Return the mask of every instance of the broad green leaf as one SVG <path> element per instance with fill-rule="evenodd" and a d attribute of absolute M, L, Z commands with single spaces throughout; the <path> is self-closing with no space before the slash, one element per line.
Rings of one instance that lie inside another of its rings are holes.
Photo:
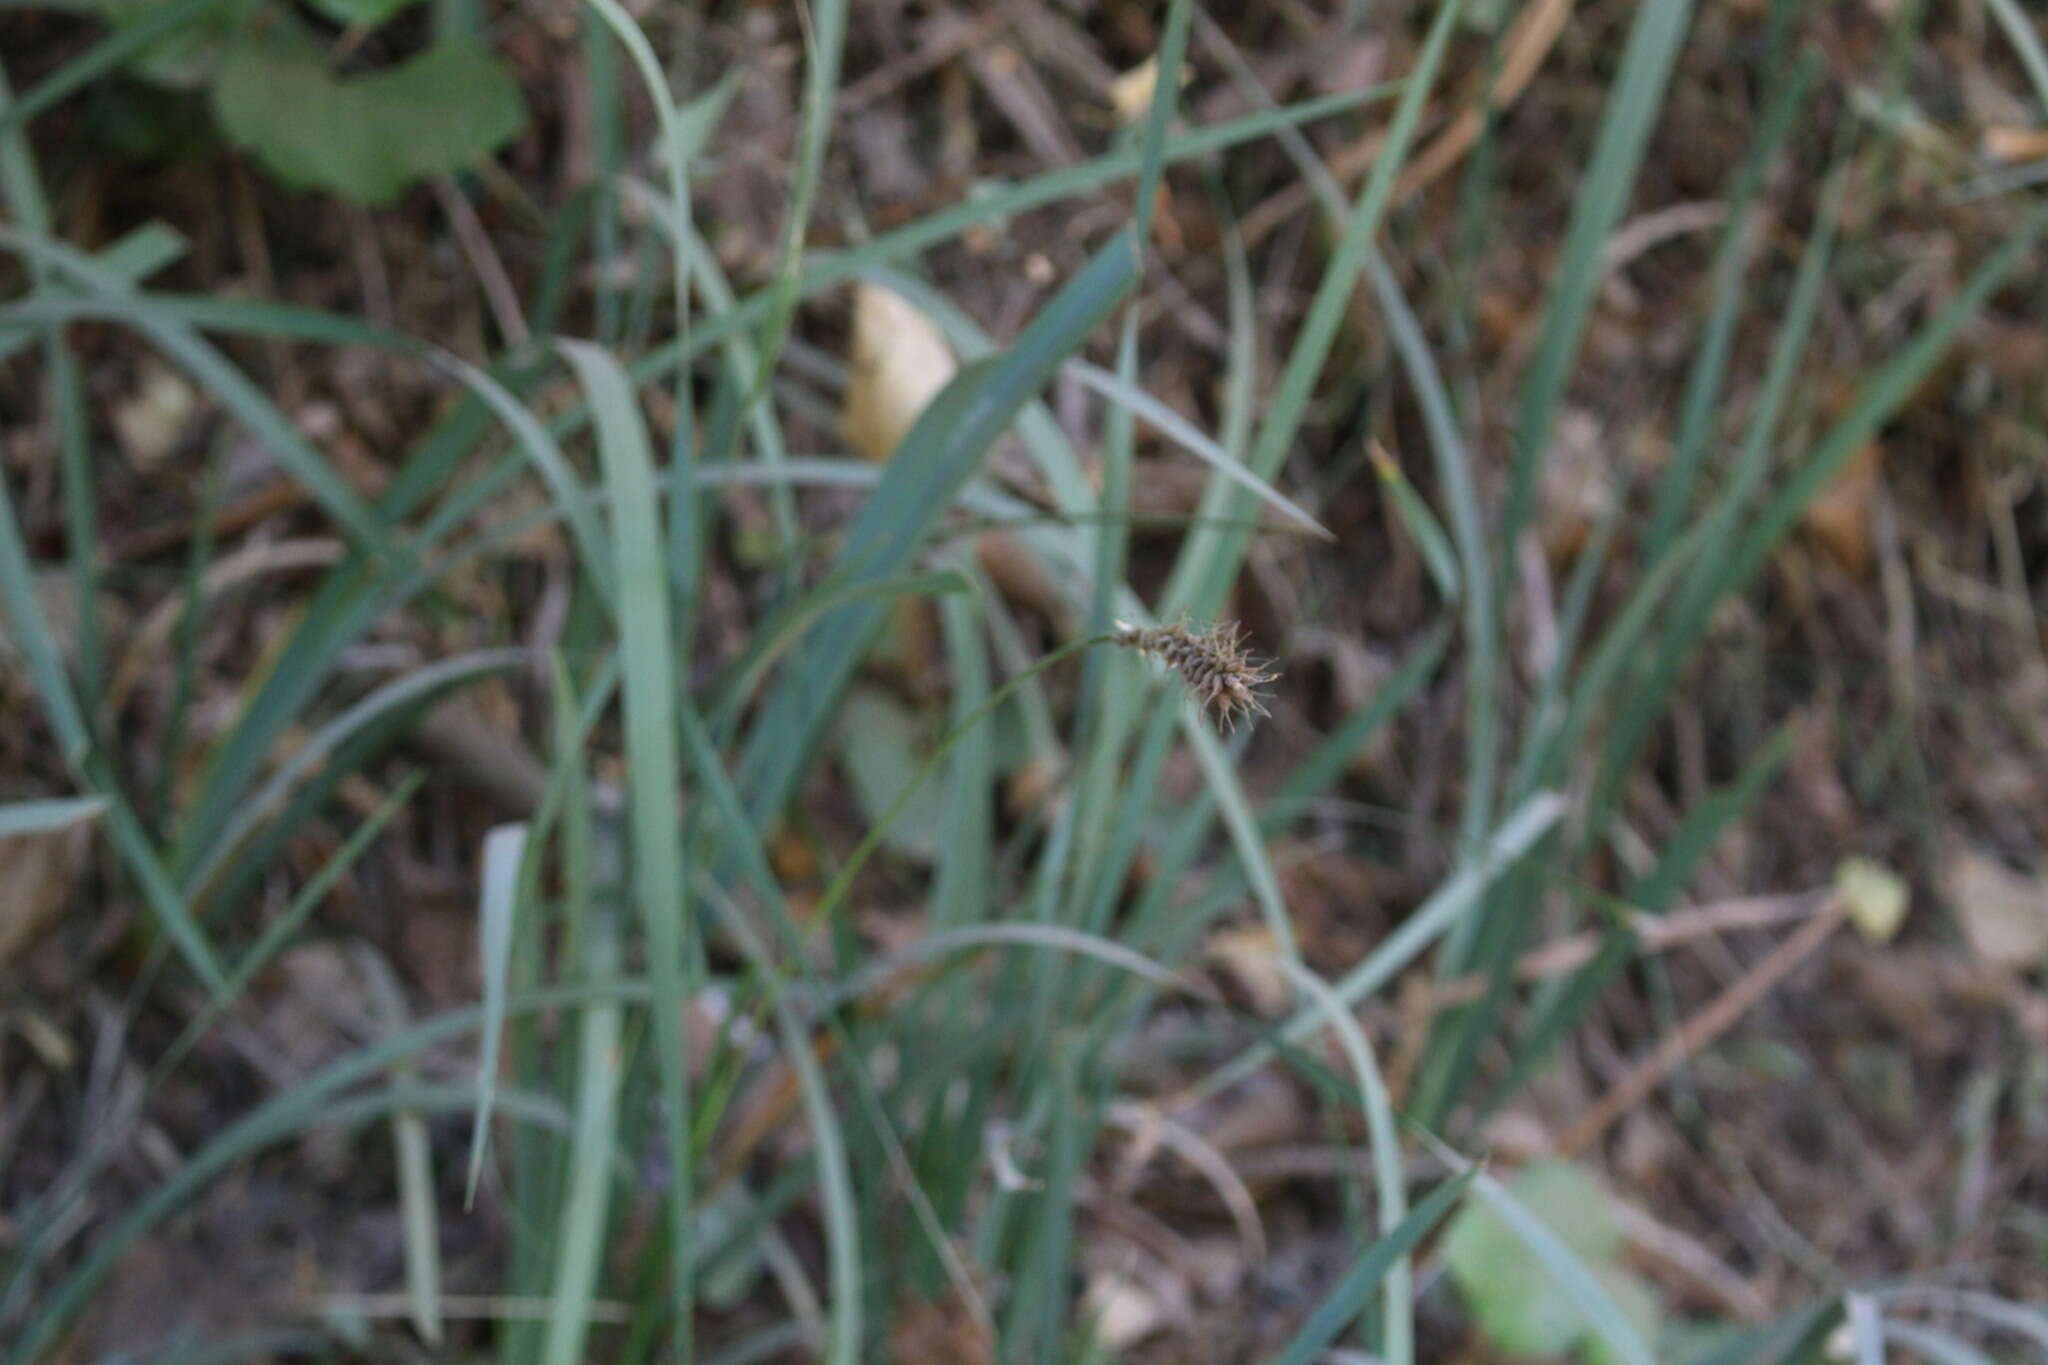
<path fill-rule="evenodd" d="M 353 78 L 336 78 L 317 57 L 249 43 L 236 47 L 225 57 L 213 89 L 214 110 L 226 135 L 255 154 L 281 180 L 294 187 L 329 190 L 370 204 L 388 201 L 415 180 L 468 167 L 509 140 L 522 126 L 525 112 L 516 86 L 502 65 L 483 47 L 450 39 L 391 69 Z"/>
<path fill-rule="evenodd" d="M 1451 1226 L 1445 1246 L 1446 1262 L 1488 1338 L 1503 1351 L 1517 1356 L 1546 1357 L 1562 1354 L 1585 1333 L 1585 1320 L 1576 1306 L 1554 1286 L 1549 1272 L 1531 1255 L 1525 1239 L 1493 1205 L 1477 1199 L 1466 1205 Z M 1621 1235 L 1607 1195 L 1584 1169 L 1561 1161 L 1527 1167 L 1508 1183 L 1511 1192 L 1581 1260 L 1596 1265 L 1608 1261 L 1619 1248 Z"/>

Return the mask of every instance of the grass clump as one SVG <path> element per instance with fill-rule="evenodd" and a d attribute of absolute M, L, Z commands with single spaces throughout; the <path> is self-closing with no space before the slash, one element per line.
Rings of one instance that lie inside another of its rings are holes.
<path fill-rule="evenodd" d="M 1241 1318 L 1216 1357 L 1307 1363 L 1340 1346 L 1408 1365 L 1452 1313 L 1414 1264 L 1453 1217 L 1570 1304 L 1555 1340 L 1627 1362 L 1669 1358 L 1600 1248 L 1598 1267 L 1469 1156 L 1637 956 L 1639 917 L 1664 914 L 1788 758 L 1785 731 L 1743 753 L 1646 835 L 1624 800 L 1721 608 L 1755 581 L 1835 475 L 1898 413 L 2039 242 L 2043 213 L 2025 215 L 1828 413 L 1800 398 L 1859 149 L 1842 135 L 1783 298 L 1766 305 L 1748 220 L 1819 82 L 1793 2 L 1775 5 L 1745 72 L 1766 90 L 1754 139 L 1729 179 L 1709 305 L 1643 535 L 1611 506 L 1552 595 L 1535 539 L 1545 475 L 1623 223 L 1696 16 L 1683 0 L 1632 6 L 1527 340 L 1502 467 L 1490 470 L 1463 344 L 1471 298 L 1419 315 L 1410 291 L 1473 262 L 1442 259 L 1403 207 L 1469 100 L 1445 76 L 1466 58 L 1480 97 L 1502 73 L 1456 0 L 1383 23 L 1404 60 L 1391 84 L 1280 104 L 1236 65 L 1254 112 L 1200 122 L 1180 79 L 1212 16 L 1173 0 L 1150 35 L 1151 99 L 1111 148 L 825 251 L 811 248 L 857 9 L 823 0 L 805 24 L 785 221 L 744 285 L 696 195 L 719 170 L 733 89 L 661 64 L 684 43 L 592 0 L 579 116 L 599 130 L 597 178 L 556 211 L 523 298 L 496 301 L 497 343 L 463 359 L 348 313 L 151 288 L 168 233 L 87 251 L 57 236 L 32 133 L 55 95 L 0 113 L 0 166 L 20 287 L 0 308 L 0 353 L 29 359 L 57 430 L 87 431 L 77 322 L 140 337 L 270 456 L 335 550 L 208 728 L 187 724 L 211 598 L 212 497 L 177 589 L 186 627 L 161 756 L 125 745 L 100 643 L 68 648 L 38 586 L 44 545 L 0 486 L 0 598 L 70 796 L 0 807 L 6 838 L 100 824 L 117 856 L 104 889 L 137 907 L 142 960 L 114 1050 L 151 1051 L 151 1026 L 193 1004 L 133 1105 L 16 1209 L 0 1275 L 0 1334 L 11 1362 L 50 1360 L 107 1295 L 122 1260 L 243 1165 L 317 1130 L 388 1135 L 402 1204 L 403 1314 L 420 1338 L 519 1362 L 770 1359 L 1098 1360 L 1205 1339 L 1169 1311 L 1162 1244 L 1192 1239 L 1137 1197 L 1156 1150 L 1198 1172 L 1244 1248 L 1272 1244 L 1266 1209 L 1201 1125 L 1275 1070 L 1343 1159 L 1319 1227 L 1345 1254 L 1283 1309 Z M 378 1028 L 192 1138 L 121 1213 L 88 1202 L 171 1079 L 319 913 L 318 902 L 423 802 L 401 747 L 454 742 L 437 705 L 469 691 L 510 710 L 511 809 L 438 827 L 473 832 L 477 996 L 414 1020 L 398 973 L 360 942 Z M 1274 574 L 1262 514 L 1321 532 L 1346 481 L 1299 450 L 1365 449 L 1388 496 L 1387 549 L 1419 553 L 1433 597 L 1403 663 L 1308 735 L 1310 601 L 1268 614 L 1289 690 L 1233 609 Z M 1294 898 L 1283 843 L 1429 690 L 1433 730 L 1454 732 L 1438 857 L 1364 949 L 1338 955 Z M 804 309 L 856 278 L 894 290 L 964 358 L 882 463 L 801 453 L 829 441 L 842 375 Z M 456 384 L 377 487 L 362 488 L 305 434 L 247 356 L 312 343 L 446 376 Z M 999 345 L 925 277 L 931 253 L 1127 180 L 1135 197 L 1049 274 Z M 828 736 L 857 678 L 894 668 L 945 715 L 895 795 L 846 826 Z M 1201 195 L 1214 209 L 1215 435 L 1140 383 L 1176 284 L 1159 257 Z M 1281 138 L 1326 227 L 1293 329 L 1266 326 L 1241 206 L 1244 146 Z M 87 442 L 62 441 L 65 567 L 89 591 L 113 562 Z M 1139 455 L 1141 418 L 1193 455 L 1202 478 L 1169 548 L 1134 538 L 1155 462 Z M 1718 1350 L 1747 1360 L 1869 1322 L 1910 1302 L 1836 1294 Z M 1380 444 L 1331 437 L 1336 389 L 1427 450 L 1433 477 L 1413 482 Z M 1360 1022 L 1429 954 L 1448 1006 L 1397 1032 Z M 1297 131 L 1330 119 L 1376 147 L 1352 198 Z M 1483 235 L 1498 129 L 1487 119 L 1468 167 L 1454 256 Z M 1533 984 L 1521 969 L 1537 926 L 1590 929 L 1588 952 Z M 942 788 L 927 866 L 883 843 L 925 783 Z M 1753 402 L 1729 403 L 1737 324 L 1755 314 L 1770 344 Z M 482 1269 L 450 1255 L 458 1217 L 488 1230 Z M 628 110 L 651 105 L 658 134 L 643 155 L 623 145 Z M 439 655 L 361 682 L 394 643 Z M 1247 1251 L 1224 1298 L 1252 1302 L 1263 1266 Z M 1069 383 L 1087 417 L 1046 402 Z"/>

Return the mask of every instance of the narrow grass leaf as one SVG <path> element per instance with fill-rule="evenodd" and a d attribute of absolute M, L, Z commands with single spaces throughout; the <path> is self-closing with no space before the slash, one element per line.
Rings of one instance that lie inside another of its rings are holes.
<path fill-rule="evenodd" d="M 1379 483 L 1390 499 L 1397 517 L 1420 553 L 1431 580 L 1445 604 L 1458 603 L 1463 593 L 1456 550 L 1426 501 L 1393 460 L 1375 450 L 1374 467 Z"/>
<path fill-rule="evenodd" d="M 392 1127 L 400 1208 L 400 1233 L 408 1309 L 414 1329 L 428 1346 L 440 1346 L 442 1339 L 441 1252 L 431 1151 L 425 1121 L 408 1103 L 406 1093 L 418 1089 L 418 1069 L 408 1057 L 393 1064 L 388 1113 Z M 368 986 L 373 1008 L 391 1034 L 403 1034 L 410 1022 L 410 1012 L 400 983 L 385 957 L 364 943 L 353 944 L 351 956 Z"/>
<path fill-rule="evenodd" d="M 1465 784 L 1460 826 L 1460 855 L 1471 856 L 1491 821 L 1500 760 L 1498 705 L 1502 626 L 1494 604 L 1496 590 L 1487 531 L 1479 505 L 1471 459 L 1461 435 L 1456 413 L 1421 327 L 1390 269 L 1375 252 L 1365 261 L 1365 270 L 1421 410 L 1438 481 L 1449 504 L 1452 533 L 1463 572 L 1462 620 L 1467 654 Z"/>
<path fill-rule="evenodd" d="M 1986 0 L 1987 6 L 2005 33 L 2032 85 L 2043 116 L 2048 118 L 2048 51 L 2044 46 L 2034 20 L 2021 7 L 2017 0 Z"/>
<path fill-rule="evenodd" d="M 398 815 L 424 782 L 427 773 L 417 770 L 406 775 L 336 850 L 235 962 L 219 995 L 195 1016 L 152 1068 L 153 1079 L 173 1070 L 212 1026 L 239 1000 L 252 980 L 289 944 L 317 908 L 386 827 Z"/>
<path fill-rule="evenodd" d="M 84 797 L 25 801 L 0 805 L 0 838 L 55 831 L 98 817 L 104 813 L 108 803 L 104 797 Z"/>
<path fill-rule="evenodd" d="M 1479 1169 L 1475 1166 L 1442 1183 L 1401 1220 L 1396 1227 L 1368 1246 L 1283 1349 L 1271 1359 L 1270 1365 L 1309 1365 L 1328 1358 L 1325 1350 L 1360 1313 L 1366 1301 L 1386 1279 L 1392 1266 L 1421 1242 L 1468 1189 Z"/>
<path fill-rule="evenodd" d="M 257 828 L 281 808 L 302 779 L 353 740 L 404 709 L 421 703 L 447 689 L 523 665 L 530 657 L 523 648 L 478 651 L 435 662 L 402 675 L 376 689 L 314 732 L 271 776 L 256 793 L 242 801 L 210 848 L 192 859 L 192 869 L 183 882 L 188 893 L 196 895 L 211 885 Z"/>
<path fill-rule="evenodd" d="M 1354 1007 L 1392 979 L 1477 904 L 1482 895 L 1556 825 L 1567 809 L 1564 799 L 1552 793 L 1540 793 L 1515 810 L 1486 845 L 1480 858 L 1457 872 L 1404 920 L 1401 926 L 1333 987 L 1340 1001 Z M 1191 1088 L 1191 1097 L 1211 1095 L 1248 1075 L 1272 1057 L 1274 1049 L 1269 1044 L 1256 1044 Z M 1303 1010 L 1292 1017 L 1279 1033 L 1287 1043 L 1297 1044 L 1315 1032 L 1322 1022 L 1318 1015 Z"/>
<path fill-rule="evenodd" d="M 1275 954 L 1273 959 L 1335 1035 L 1356 1077 L 1360 1106 L 1367 1119 L 1382 1242 L 1396 1238 L 1407 1213 L 1403 1157 L 1388 1092 L 1370 1047 L 1351 1009 L 1319 976 L 1291 958 Z M 1384 1353 L 1389 1365 L 1412 1365 L 1414 1350 L 1412 1279 L 1405 1249 L 1392 1256 L 1384 1268 Z"/>
<path fill-rule="evenodd" d="M 484 1014 L 477 1087 L 477 1099 L 465 1183 L 465 1207 L 472 1206 L 481 1170 L 497 1082 L 506 993 L 519 907 L 519 880 L 528 831 L 524 823 L 498 826 L 487 834 L 483 845 L 479 900 L 481 972 Z"/>
<path fill-rule="evenodd" d="M 1153 59 L 1154 84 L 1140 136 L 1138 180 L 1135 214 L 1135 233 L 1140 243 L 1149 241 L 1166 158 L 1167 134 L 1179 100 L 1188 29 L 1193 7 L 1191 0 L 1170 0 L 1163 34 Z"/>
<path fill-rule="evenodd" d="M 1728 197 L 1728 216 L 1713 263 L 1713 300 L 1687 381 L 1669 460 L 1659 484 L 1648 529 L 1644 534 L 1642 552 L 1645 565 L 1655 566 L 1677 536 L 1714 426 L 1722 412 L 1722 396 L 1738 318 L 1745 295 L 1745 276 L 1757 235 L 1750 213 L 1766 173 L 1790 130 L 1819 67 L 1811 55 L 1799 63 L 1789 78 L 1776 81 L 1755 139 Z"/>
<path fill-rule="evenodd" d="M 612 512 L 617 557 L 618 617 L 634 891 L 646 928 L 654 994 L 653 1015 L 669 1181 L 668 1204 L 677 1331 L 688 1340 L 695 1296 L 691 1212 L 694 1178 L 684 1028 L 688 985 L 685 960 L 689 903 L 684 854 L 679 832 L 680 763 L 676 721 L 677 667 L 659 501 L 648 437 L 628 378 L 610 354 L 587 342 L 559 341 L 592 406 Z"/>
<path fill-rule="evenodd" d="M 165 3 L 145 7 L 132 22 L 122 23 L 84 53 L 64 64 L 0 113 L 0 133 L 9 132 L 105 74 L 113 72 L 169 36 L 209 15 L 220 6 L 221 0 L 169 0 Z"/>
<path fill-rule="evenodd" d="M 1890 419 L 1946 352 L 1965 323 L 1981 309 L 1990 296 L 2022 262 L 2032 259 L 2031 253 L 2048 227 L 2048 207 L 2036 208 L 1999 248 L 1983 261 L 1943 309 L 1863 385 L 1847 412 L 1826 431 L 1794 473 L 1751 521 L 1723 568 L 1715 596 L 1745 584 L 1757 571 L 1814 498 L 1866 442 Z"/>
<path fill-rule="evenodd" d="M 831 1298 L 825 1359 L 828 1365 L 858 1365 L 862 1343 L 863 1263 L 845 1135 L 809 1033 L 799 1019 L 781 983 L 781 973 L 748 924 L 722 894 L 711 898 L 767 987 L 783 1054 L 796 1074 L 811 1135 L 827 1244 Z"/>
<path fill-rule="evenodd" d="M 1233 760 L 1192 698 L 1180 702 L 1182 729 L 1202 770 L 1205 786 L 1215 800 L 1233 848 L 1249 882 L 1264 923 L 1281 955 L 1298 962 L 1299 949 L 1278 881 L 1249 800 L 1238 777 Z"/>
<path fill-rule="evenodd" d="M 157 920 L 201 980 L 217 994 L 225 985 L 225 975 L 216 951 L 168 875 L 146 830 L 116 785 L 110 767 L 95 753 L 89 727 L 72 689 L 55 636 L 37 592 L 33 570 L 5 481 L 0 479 L 0 601 L 12 622 L 15 642 L 24 657 L 61 751 L 85 787 L 106 803 L 105 816 L 114 843 L 135 878 Z"/>
<path fill-rule="evenodd" d="M 957 568 L 924 573 L 906 573 L 874 581 L 823 582 L 789 604 L 754 631 L 744 656 L 733 665 L 731 680 L 717 687 L 720 700 L 710 719 L 715 732 L 724 733 L 741 715 L 764 676 L 798 641 L 809 626 L 839 607 L 871 600 L 944 596 L 972 592 L 972 582 Z"/>
<path fill-rule="evenodd" d="M 1527 522 L 1552 429 L 1604 269 L 1602 251 L 1627 202 L 1692 13 L 1692 0 L 1647 0 L 1636 11 L 1606 105 L 1592 157 L 1574 198 L 1572 215 L 1540 333 L 1518 404 L 1510 489 L 1500 537 L 1504 577 L 1513 577 L 1513 551 Z"/>
<path fill-rule="evenodd" d="M 1314 518 L 1250 471 L 1236 457 L 1163 402 L 1115 374 L 1081 360 L 1069 360 L 1062 372 L 1141 418 L 1220 475 L 1247 490 L 1291 520 L 1322 539 L 1332 541 L 1337 537 Z"/>
<path fill-rule="evenodd" d="M 932 522 L 979 465 L 994 439 L 1135 282 L 1135 245 L 1128 232 L 1120 232 L 1045 307 L 1002 358 L 962 371 L 933 399 L 905 439 L 845 539 L 832 573 L 840 582 L 875 581 L 902 572 L 917 553 Z M 815 637 L 765 705 L 740 760 L 740 784 L 757 825 L 764 826 L 780 813 L 869 637 L 882 621 L 883 607 L 863 603 L 843 608 L 820 622 Z"/>
<path fill-rule="evenodd" d="M 556 1253 L 550 1305 L 542 1356 L 545 1365 L 573 1365 L 586 1359 L 586 1339 L 592 1303 L 608 1249 L 606 1233 L 613 1176 L 612 1159 L 617 1133 L 617 1096 L 624 1065 L 621 1054 L 621 1010 L 617 1001 L 593 1001 L 582 1012 L 579 1028 L 573 1134 L 570 1141 L 567 1186 L 552 1230 Z M 615 931 L 608 916 L 595 916 L 589 924 L 586 968 L 592 979 L 605 980 L 617 974 L 619 956 Z"/>
<path fill-rule="evenodd" d="M 1460 0 L 1448 0 L 1436 10 L 1426 39 L 1408 75 L 1380 151 L 1340 241 L 1324 270 L 1245 464 L 1257 476 L 1270 482 L 1291 450 L 1338 330 L 1350 312 L 1354 288 L 1392 197 L 1399 168 L 1405 158 L 1462 7 Z M 1185 610 L 1198 616 L 1212 614 L 1237 568 L 1250 537 L 1244 530 L 1218 530 L 1187 537 L 1160 611 L 1169 618 Z"/>
<path fill-rule="evenodd" d="M 796 134 L 794 163 L 786 192 L 785 219 L 777 275 L 768 293 L 768 314 L 761 343 L 756 388 L 749 401 L 759 399 L 786 343 L 799 294 L 810 214 L 832 129 L 847 24 L 848 0 L 812 0 L 804 30 L 806 61 L 803 101 Z"/>
<path fill-rule="evenodd" d="M 318 452 L 236 366 L 189 327 L 165 318 L 123 280 L 98 267 L 89 256 L 58 243 L 0 227 L 0 245 L 52 266 L 101 297 L 135 329 L 151 339 L 267 447 L 272 456 L 365 552 L 384 559 L 392 556 L 389 530 L 323 455 Z"/>

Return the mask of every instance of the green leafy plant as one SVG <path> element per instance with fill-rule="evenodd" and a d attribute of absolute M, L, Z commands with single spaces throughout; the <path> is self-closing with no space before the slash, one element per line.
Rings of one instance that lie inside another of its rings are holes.
<path fill-rule="evenodd" d="M 412 8 L 418 0 L 322 0 L 312 7 L 343 31 L 338 42 L 285 6 L 241 0 L 99 0 L 95 7 L 114 27 L 100 44 L 23 101 L 32 113 L 41 97 L 116 65 L 145 81 L 181 90 L 203 90 L 220 132 L 288 186 L 330 192 L 368 204 L 385 203 L 415 182 L 467 168 L 514 138 L 526 121 L 519 89 L 504 65 L 474 34 L 442 25 L 425 48 L 375 69 L 346 69 L 336 52 L 350 50 Z"/>
<path fill-rule="evenodd" d="M 1523 1359 L 1552 1359 L 1578 1347 L 1592 1365 L 1609 1365 L 1618 1359 L 1583 1311 L 1556 1281 L 1542 1243 L 1531 1241 L 1526 1220 L 1517 1220 L 1493 1202 L 1469 1202 L 1451 1223 L 1444 1247 L 1445 1260 L 1486 1336 L 1503 1352 Z M 1505 1191 L 1580 1264 L 1590 1270 L 1642 1339 L 1656 1339 L 1660 1309 L 1653 1289 L 1618 1262 L 1623 1236 L 1609 1196 L 1582 1166 L 1547 1161 L 1525 1168 L 1505 1183 Z"/>

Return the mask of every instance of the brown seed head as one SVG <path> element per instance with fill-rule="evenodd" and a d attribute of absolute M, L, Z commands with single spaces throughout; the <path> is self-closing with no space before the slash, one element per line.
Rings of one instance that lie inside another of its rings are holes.
<path fill-rule="evenodd" d="M 1268 715 L 1257 689 L 1280 675 L 1266 670 L 1271 661 L 1254 659 L 1243 649 L 1242 628 L 1235 623 L 1212 625 L 1206 632 L 1196 633 L 1180 623 L 1165 626 L 1139 627 L 1118 621 L 1112 642 L 1155 657 L 1179 674 L 1204 707 L 1215 711 L 1224 729 L 1233 729 L 1237 720 L 1253 713 Z"/>

